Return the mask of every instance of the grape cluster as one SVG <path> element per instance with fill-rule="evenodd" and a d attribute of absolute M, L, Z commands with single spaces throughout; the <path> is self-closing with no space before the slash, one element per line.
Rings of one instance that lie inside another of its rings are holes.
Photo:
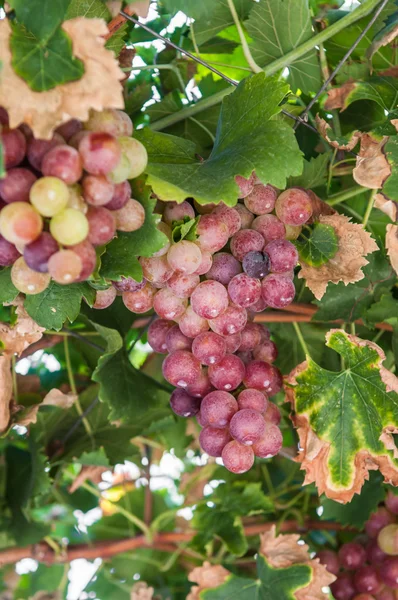
<path fill-rule="evenodd" d="M 335 600 L 398 600 L 398 524 L 396 520 L 398 513 L 398 497 L 389 492 L 385 502 L 385 506 L 381 506 L 370 518 L 365 525 L 366 536 L 362 536 L 355 541 L 343 544 L 337 553 L 331 550 L 322 550 L 317 556 L 330 572 L 336 575 L 337 579 L 330 587 Z"/>
<path fill-rule="evenodd" d="M 120 231 L 130 232 L 139 229 L 146 219 L 143 206 L 132 198 L 129 180 L 141 174 L 147 165 L 147 154 L 143 144 L 132 138 L 133 126 L 128 114 L 115 110 L 107 110 L 101 113 L 93 112 L 86 123 L 70 120 L 58 128 L 50 140 L 36 139 L 27 125 L 10 130 L 7 112 L 0 108 L 1 140 L 4 151 L 6 175 L 0 182 L 0 266 L 12 266 L 11 273 L 12 282 L 19 291 L 28 294 L 37 294 L 45 290 L 52 279 L 58 283 L 65 284 L 87 280 L 95 270 L 97 260 L 96 247 L 105 245 Z M 110 293 L 115 297 L 117 291 L 112 288 Z"/>
<path fill-rule="evenodd" d="M 299 254 L 291 240 L 297 239 L 303 225 L 313 215 L 310 196 L 302 189 L 292 188 L 280 193 L 270 185 L 262 185 L 254 174 L 249 180 L 237 176 L 241 199 L 234 208 L 222 204 L 202 207 L 195 202 L 172 203 L 158 202 L 158 210 L 163 213 L 159 229 L 169 237 L 169 243 L 151 258 L 140 258 L 144 278 L 141 284 L 127 277 L 113 284 L 122 294 L 125 305 L 133 312 L 143 313 L 153 308 L 159 318 L 149 326 L 148 341 L 156 352 L 168 354 L 163 363 L 163 376 L 176 388 L 171 396 L 171 407 L 178 416 L 190 417 L 195 415 L 201 427 L 200 442 L 204 451 L 212 457 L 222 457 L 225 467 L 236 474 L 250 470 L 256 456 L 264 458 L 276 455 L 282 447 L 279 409 L 268 399 L 282 388 L 282 375 L 273 364 L 277 356 L 277 349 L 267 329 L 253 321 L 254 316 L 268 307 L 283 308 L 293 301 L 295 293 L 293 278 Z M 197 211 L 201 214 L 194 239 L 172 242 L 172 232 L 176 225 L 195 219 Z"/>

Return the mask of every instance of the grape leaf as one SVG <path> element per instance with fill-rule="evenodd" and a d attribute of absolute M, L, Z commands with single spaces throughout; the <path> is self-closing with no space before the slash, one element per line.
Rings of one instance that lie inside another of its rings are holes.
<path fill-rule="evenodd" d="M 251 600 L 272 600 L 276 598 L 279 600 L 296 600 L 295 593 L 299 590 L 308 586 L 311 580 L 312 574 L 312 568 L 308 565 L 294 565 L 283 568 L 275 568 L 269 565 L 265 557 L 260 552 L 257 556 L 257 579 L 252 579 L 230 575 L 222 585 L 213 589 L 204 590 L 199 596 L 204 600 L 224 600 L 228 599 Z"/>
<path fill-rule="evenodd" d="M 126 35 L 128 31 L 128 26 L 126 22 L 125 24 L 116 31 L 107 41 L 105 45 L 105 48 L 114 52 L 115 56 L 118 57 L 120 53 L 126 44 Z"/>
<path fill-rule="evenodd" d="M 313 189 L 321 186 L 325 184 L 327 180 L 327 168 L 330 158 L 329 154 L 325 153 L 326 154 L 321 154 L 314 158 L 311 158 L 310 161 L 304 161 L 304 166 L 302 174 L 296 177 L 289 178 L 288 187 L 301 187 L 309 189 Z"/>
<path fill-rule="evenodd" d="M 90 308 L 87 304 L 83 304 L 82 308 L 82 312 L 93 322 L 111 329 L 116 329 L 123 337 L 130 330 L 133 323 L 136 318 L 136 315 L 127 309 L 123 302 L 121 297 L 116 297 L 112 305 L 105 310 L 98 310 Z"/>
<path fill-rule="evenodd" d="M 65 571 L 64 565 L 60 564 L 53 564 L 48 566 L 40 562 L 37 569 L 33 572 L 30 572 L 22 576 L 16 589 L 17 598 L 33 598 L 35 594 L 42 592 L 44 589 L 48 593 L 55 592 L 61 586 Z M 51 597 L 54 600 L 58 600 L 55 595 L 49 595 L 47 598 Z M 36 599 L 41 597 L 39 594 Z"/>
<path fill-rule="evenodd" d="M 15 11 L 18 22 L 22 24 L 32 35 L 40 40 L 46 40 L 51 37 L 64 20 L 70 0 L 30 0 L 27 2 L 24 0 L 10 0 L 9 4 Z"/>
<path fill-rule="evenodd" d="M 110 465 L 109 460 L 106 454 L 103 446 L 100 446 L 97 450 L 89 452 L 83 452 L 79 458 L 78 462 L 86 466 L 92 466 L 109 467 Z"/>
<path fill-rule="evenodd" d="M 393 294 L 383 294 L 378 302 L 374 303 L 367 311 L 364 319 L 366 323 L 386 322 L 393 325 L 398 323 L 398 300 L 391 295 Z"/>
<path fill-rule="evenodd" d="M 70 19 L 81 16 L 87 18 L 102 18 L 107 21 L 111 19 L 111 15 L 105 3 L 100 0 L 69 0 L 69 6 L 67 10 L 66 19 Z"/>
<path fill-rule="evenodd" d="M 172 237 L 173 242 L 176 243 L 184 239 L 193 241 L 197 238 L 196 232 L 196 228 L 199 221 L 200 217 L 197 217 L 193 219 L 189 219 L 189 217 L 185 217 L 185 219 L 177 222 L 173 222 Z"/>
<path fill-rule="evenodd" d="M 316 223 L 312 226 L 303 228 L 305 233 L 301 233 L 295 244 L 299 253 L 299 256 L 302 261 L 312 266 L 317 267 L 326 263 L 335 256 L 338 250 L 338 238 L 332 226 L 320 223 Z"/>
<path fill-rule="evenodd" d="M 270 183 L 280 188 L 284 188 L 288 176 L 300 174 L 302 169 L 302 155 L 290 126 L 274 117 L 281 111 L 280 103 L 289 91 L 288 85 L 273 78 L 267 78 L 263 72 L 241 82 L 235 91 L 224 99 L 220 115 L 214 146 L 209 158 L 204 161 L 198 161 L 195 157 L 195 145 L 187 140 L 155 132 L 145 128 L 137 133 L 137 137 L 147 148 L 149 159 L 147 170 L 149 183 L 160 198 L 180 202 L 189 197 L 193 197 L 202 204 L 222 201 L 230 205 L 236 204 L 239 191 L 234 179 L 237 174 L 249 178 L 254 169 L 263 183 Z M 253 136 L 253 127 L 257 134 Z"/>
<path fill-rule="evenodd" d="M 26 296 L 24 305 L 27 312 L 38 324 L 47 329 L 59 331 L 67 319 L 72 323 L 79 315 L 81 303 L 83 298 L 91 305 L 95 302 L 95 290 L 86 283 L 76 283 L 65 286 L 51 281 L 47 289 L 39 294 Z"/>
<path fill-rule="evenodd" d="M 359 494 L 369 470 L 378 468 L 388 482 L 398 485 L 398 466 L 397 453 L 392 434 L 398 427 L 398 379 L 381 365 L 385 357 L 380 347 L 373 343 L 348 334 L 342 330 L 331 330 L 326 337 L 326 345 L 336 351 L 344 360 L 342 371 L 334 372 L 323 369 L 310 358 L 293 370 L 287 380 L 287 394 L 294 411 L 293 422 L 298 428 L 301 450 L 298 459 L 306 473 L 304 484 L 315 482 L 319 493 L 343 503 L 349 502 L 355 493 Z"/>
<path fill-rule="evenodd" d="M 381 76 L 371 78 L 367 81 L 352 81 L 347 83 L 340 88 L 335 88 L 329 92 L 329 97 L 326 103 L 326 108 L 340 108 L 345 109 L 351 104 L 356 101 L 363 100 L 368 100 L 373 101 L 380 105 L 385 111 L 390 112 L 397 108 L 398 96 L 398 83 L 396 79 L 392 77 L 382 77 Z"/>
<path fill-rule="evenodd" d="M 396 136 L 391 136 L 385 145 L 384 150 L 387 160 L 391 167 L 391 175 L 387 179 L 384 184 L 382 189 L 382 193 L 390 199 L 398 202 L 398 135 L 394 135 Z"/>
<path fill-rule="evenodd" d="M 0 303 L 4 304 L 5 303 L 10 303 L 16 298 L 19 293 L 17 289 L 13 284 L 11 280 L 11 268 L 5 268 L 0 271 Z"/>
<path fill-rule="evenodd" d="M 311 15 L 308 5 L 308 0 L 286 0 L 282 3 L 278 0 L 263 0 L 252 9 L 248 20 L 245 24 L 248 32 L 253 41 L 250 46 L 253 57 L 259 66 L 263 67 L 294 49 L 313 36 L 313 32 Z M 305 94 L 319 89 L 321 82 L 321 75 L 319 62 L 316 50 L 313 49 L 302 57 L 290 63 L 288 80 L 293 90 L 301 89 Z"/>

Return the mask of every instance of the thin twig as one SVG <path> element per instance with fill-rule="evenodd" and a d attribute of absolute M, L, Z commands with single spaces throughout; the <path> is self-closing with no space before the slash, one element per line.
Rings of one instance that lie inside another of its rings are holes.
<path fill-rule="evenodd" d="M 305 356 L 310 358 L 310 353 L 307 345 L 297 322 L 293 322 L 293 326 L 295 330 L 298 340 L 303 351 Z"/>
<path fill-rule="evenodd" d="M 86 431 L 86 432 L 93 443 L 93 432 L 90 424 L 84 416 L 77 391 L 73 371 L 70 355 L 69 346 L 69 341 L 68 337 L 64 337 L 64 347 L 66 364 L 69 383 L 72 393 L 75 395 L 76 399 L 74 404 L 79 415 L 80 416 Z"/>
<path fill-rule="evenodd" d="M 240 40 L 242 47 L 243 52 L 247 62 L 251 69 L 254 73 L 258 73 L 262 72 L 262 68 L 256 63 L 252 55 L 248 44 L 237 13 L 233 0 L 227 0 L 228 6 L 239 35 Z"/>
<path fill-rule="evenodd" d="M 105 352 L 105 348 L 87 339 L 83 336 L 76 332 L 71 330 L 67 330 L 68 335 L 75 338 L 97 350 L 101 352 Z"/>
<path fill-rule="evenodd" d="M 377 190 L 372 190 L 369 199 L 367 207 L 363 218 L 362 221 L 363 226 L 366 227 L 368 223 L 370 215 L 372 211 L 374 205 L 375 199 L 377 192 Z"/>
<path fill-rule="evenodd" d="M 64 445 L 67 441 L 79 427 L 82 422 L 87 416 L 95 407 L 98 403 L 99 401 L 99 397 L 97 396 L 90 404 L 85 410 L 78 418 L 65 435 L 62 440 L 62 442 Z"/>

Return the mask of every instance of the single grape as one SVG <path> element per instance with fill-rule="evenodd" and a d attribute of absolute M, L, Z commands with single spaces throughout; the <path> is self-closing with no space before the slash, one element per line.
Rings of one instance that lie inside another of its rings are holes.
<path fill-rule="evenodd" d="M 27 157 L 29 162 L 33 167 L 36 171 L 41 171 L 42 162 L 44 157 L 50 150 L 58 145 L 64 144 L 64 140 L 59 134 L 55 133 L 54 134 L 51 140 L 47 140 L 37 139 L 33 137 L 29 140 L 27 148 Z"/>
<path fill-rule="evenodd" d="M 253 251 L 258 252 L 262 250 L 264 246 L 264 239 L 260 233 L 252 229 L 245 229 L 239 231 L 232 237 L 230 245 L 231 247 L 231 251 L 234 257 L 241 262 L 248 253 Z"/>
<path fill-rule="evenodd" d="M 147 338 L 148 338 L 148 342 L 154 351 L 158 353 L 165 354 L 167 353 L 166 337 L 169 330 L 173 327 L 173 323 L 167 320 L 163 319 L 157 319 L 152 322 L 148 329 Z"/>
<path fill-rule="evenodd" d="M 26 264 L 35 271 L 44 273 L 48 272 L 48 262 L 51 256 L 52 256 L 59 251 L 59 247 L 57 243 L 50 233 L 42 232 L 40 236 L 35 241 L 25 246 L 23 254 Z"/>
<path fill-rule="evenodd" d="M 260 280 L 250 277 L 245 273 L 241 273 L 233 278 L 228 285 L 228 293 L 233 303 L 240 307 L 246 308 L 256 303 L 261 296 L 262 290 Z"/>
<path fill-rule="evenodd" d="M 254 187 L 256 178 L 255 177 L 254 170 L 252 174 L 247 180 L 245 177 L 239 175 L 235 176 L 235 180 L 237 184 L 239 187 L 239 198 L 244 198 L 248 195 L 250 194 Z"/>
<path fill-rule="evenodd" d="M 237 351 L 240 346 L 242 339 L 241 331 L 237 333 L 233 334 L 224 336 L 224 338 L 226 346 L 226 353 L 229 354 L 233 354 Z"/>
<path fill-rule="evenodd" d="M 67 141 L 74 135 L 81 131 L 83 126 L 81 122 L 77 119 L 72 119 L 67 121 L 58 127 L 54 130 Z"/>
<path fill-rule="evenodd" d="M 112 211 L 113 214 L 116 221 L 116 228 L 118 231 L 131 232 L 135 231 L 141 228 L 145 221 L 145 210 L 141 203 L 133 199 L 129 199 L 125 205 L 120 209 Z"/>
<path fill-rule="evenodd" d="M 253 466 L 254 460 L 254 454 L 252 448 L 239 443 L 235 440 L 232 441 L 227 443 L 222 452 L 222 457 L 224 465 L 231 473 L 240 474 L 246 472 Z"/>
<path fill-rule="evenodd" d="M 228 392 L 216 390 L 208 394 L 203 398 L 201 406 L 201 418 L 206 425 L 216 428 L 223 428 L 228 424 L 238 409 L 237 403 L 234 397 Z"/>
<path fill-rule="evenodd" d="M 377 537 L 377 542 L 379 547 L 385 554 L 392 555 L 398 555 L 398 524 L 390 524 L 382 528 Z"/>
<path fill-rule="evenodd" d="M 389 491 L 385 500 L 385 505 L 386 507 L 392 514 L 397 515 L 398 513 L 398 495 L 396 495 L 391 491 Z"/>
<path fill-rule="evenodd" d="M 196 420 L 200 427 L 204 427 L 205 425 L 201 417 L 201 412 L 199 411 L 195 416 Z"/>
<path fill-rule="evenodd" d="M 381 590 L 382 586 L 382 583 L 377 570 L 372 566 L 363 566 L 358 569 L 354 575 L 354 584 L 358 592 L 365 593 L 375 593 Z"/>
<path fill-rule="evenodd" d="M 20 253 L 14 245 L 7 241 L 4 237 L 0 235 L 0 266 L 6 266 L 4 267 L 10 266 L 20 257 Z"/>
<path fill-rule="evenodd" d="M 353 570 L 357 569 L 365 562 L 366 558 L 366 552 L 363 546 L 358 543 L 354 542 L 350 542 L 342 545 L 338 552 L 338 556 L 341 564 L 345 569 L 349 570 Z"/>
<path fill-rule="evenodd" d="M 217 317 L 227 309 L 229 301 L 227 290 L 221 283 L 211 280 L 205 280 L 196 287 L 191 296 L 191 305 L 194 311 L 203 318 L 208 319 L 213 319 Z"/>
<path fill-rule="evenodd" d="M 23 168 L 14 168 L 7 171 L 6 177 L 0 180 L 0 196 L 5 203 L 20 202 L 29 202 L 29 193 L 32 186 L 37 178 L 29 169 Z"/>
<path fill-rule="evenodd" d="M 166 346 L 168 353 L 171 353 L 177 350 L 191 350 L 192 344 L 192 339 L 189 338 L 181 332 L 179 325 L 174 325 L 171 323 L 172 326 L 167 332 L 165 340 Z"/>
<path fill-rule="evenodd" d="M 169 264 L 166 256 L 159 257 L 149 257 L 151 258 L 141 257 L 139 261 L 143 270 L 144 277 L 149 281 L 156 284 L 164 284 L 170 279 L 173 274 L 173 270 Z"/>
<path fill-rule="evenodd" d="M 376 512 L 371 514 L 370 518 L 368 520 L 365 524 L 365 530 L 367 534 L 370 538 L 376 538 L 383 527 L 392 523 L 395 523 L 395 518 L 387 509 L 383 507 L 379 507 Z"/>
<path fill-rule="evenodd" d="M 265 245 L 276 239 L 285 238 L 285 226 L 276 216 L 271 214 L 262 215 L 254 219 L 252 225 L 252 229 L 260 233 L 265 241 Z"/>
<path fill-rule="evenodd" d="M 206 274 L 206 278 L 214 280 L 224 285 L 228 285 L 232 278 L 242 272 L 241 263 L 233 256 L 226 252 L 221 252 L 214 255 L 212 266 Z"/>
<path fill-rule="evenodd" d="M 257 184 L 250 193 L 244 198 L 244 203 L 248 210 L 249 210 L 256 215 L 261 215 L 273 212 L 278 193 L 276 189 L 270 185 Z"/>
<path fill-rule="evenodd" d="M 268 405 L 268 401 L 265 395 L 261 392 L 257 390 L 248 388 L 244 390 L 239 394 L 237 399 L 238 405 L 240 410 L 247 409 L 258 411 L 260 413 L 264 413 L 266 410 Z"/>
<path fill-rule="evenodd" d="M 174 221 L 181 221 L 185 219 L 190 220 L 195 218 L 195 212 L 193 208 L 189 202 L 185 201 L 179 204 L 175 202 L 169 202 L 165 203 L 163 214 L 163 220 L 167 225 L 171 226 Z"/>
<path fill-rule="evenodd" d="M 22 256 L 16 260 L 11 269 L 11 280 L 13 284 L 19 291 L 27 295 L 34 295 L 43 292 L 48 286 L 51 279 L 49 274 L 45 273 L 40 273 L 29 268 Z"/>
<path fill-rule="evenodd" d="M 385 553 L 380 549 L 376 540 L 370 540 L 366 547 L 367 561 L 372 564 L 381 564 L 387 557 L 386 553 Z"/>
<path fill-rule="evenodd" d="M 270 396 L 272 396 L 279 392 L 282 387 L 282 377 L 280 371 L 274 366 L 264 362 L 263 361 L 253 360 L 250 364 L 246 366 L 246 373 L 244 379 L 244 383 L 246 387 L 265 391 Z"/>
<path fill-rule="evenodd" d="M 283 308 L 291 304 L 294 299 L 295 293 L 295 287 L 293 282 L 282 274 L 271 274 L 263 279 L 261 287 L 261 293 L 263 298 L 267 305 L 273 308 Z"/>
<path fill-rule="evenodd" d="M 269 458 L 278 454 L 282 447 L 283 443 L 283 439 L 282 434 L 278 426 L 274 424 L 265 423 L 265 430 L 261 438 L 253 444 L 253 450 L 255 455 L 260 458 Z"/>
<path fill-rule="evenodd" d="M 24 158 L 26 151 L 26 140 L 22 132 L 17 129 L 3 129 L 1 132 L 1 140 L 4 159 L 4 163 L 6 170 L 10 169 L 20 164 Z"/>
<path fill-rule="evenodd" d="M 120 161 L 121 155 L 121 146 L 113 135 L 103 132 L 93 132 L 83 137 L 79 145 L 79 152 L 83 162 L 84 169 L 93 175 L 105 175 L 114 169 Z"/>
<path fill-rule="evenodd" d="M 278 239 L 279 240 L 274 240 L 266 245 L 265 250 L 269 257 L 270 261 L 270 271 L 274 273 L 282 273 L 293 270 L 297 264 L 298 260 L 298 253 L 296 247 L 290 242 L 288 240 Z"/>
<path fill-rule="evenodd" d="M 241 332 L 244 328 L 247 322 L 247 311 L 243 308 L 236 306 L 229 306 L 223 313 L 216 318 L 211 319 L 209 323 L 211 329 L 220 335 L 227 336 Z"/>
<path fill-rule="evenodd" d="M 394 557 L 390 557 L 385 560 L 379 567 L 379 574 L 382 582 L 387 586 L 393 589 L 398 589 L 398 558 Z"/>
<path fill-rule="evenodd" d="M 121 281 L 112 281 L 112 285 L 116 288 L 115 289 L 121 292 L 133 292 L 141 290 L 145 286 L 146 280 L 144 277 L 140 283 L 131 277 L 127 277 L 121 276 Z"/>
<path fill-rule="evenodd" d="M 337 553 L 329 549 L 325 549 L 317 553 L 316 558 L 318 558 L 321 564 L 323 564 L 330 573 L 337 576 L 340 570 L 340 565 Z"/>
<path fill-rule="evenodd" d="M 267 307 L 268 306 L 264 299 L 263 300 L 262 295 L 257 302 L 249 307 L 249 313 L 253 313 L 253 318 L 255 314 L 255 313 L 259 313 L 264 311 Z"/>
<path fill-rule="evenodd" d="M 280 410 L 277 405 L 271 402 L 269 402 L 266 410 L 264 414 L 264 418 L 267 423 L 270 423 L 275 425 L 279 425 L 281 420 L 281 414 Z"/>
<path fill-rule="evenodd" d="M 82 176 L 82 161 L 78 151 L 73 147 L 66 145 L 57 145 L 48 152 L 47 152 L 43 158 L 41 168 L 44 176 L 49 176 L 58 178 L 68 185 L 71 185 L 77 182 Z"/>
<path fill-rule="evenodd" d="M 87 236 L 89 232 L 89 220 L 79 211 L 67 208 L 57 214 L 50 220 L 50 231 L 53 237 L 61 244 L 70 246 L 81 243 Z M 101 209 L 93 209 L 97 211 Z"/>
<path fill-rule="evenodd" d="M 130 137 L 123 136 L 117 138 L 122 152 L 122 156 L 127 159 L 130 165 L 129 171 L 123 179 L 134 179 L 143 173 L 147 167 L 148 157 L 146 149 L 141 142 Z"/>
<path fill-rule="evenodd" d="M 292 241 L 296 240 L 299 236 L 302 230 L 302 226 L 296 226 L 286 225 L 285 223 L 285 231 L 286 231 L 285 235 L 286 239 Z"/>
<path fill-rule="evenodd" d="M 200 279 L 198 275 L 191 274 L 189 275 L 185 275 L 181 273 L 173 273 L 173 275 L 168 279 L 167 283 L 167 287 L 169 287 L 177 297 L 182 298 L 189 298 L 193 292 L 200 282 Z"/>
<path fill-rule="evenodd" d="M 162 221 L 160 221 L 157 226 L 157 229 L 166 235 L 169 241 L 162 248 L 156 252 L 152 254 L 152 257 L 158 257 L 166 255 L 170 247 L 171 241 L 172 232 L 170 227 L 165 223 Z"/>
<path fill-rule="evenodd" d="M 67 207 L 69 196 L 69 191 L 67 185 L 57 177 L 42 177 L 34 183 L 30 191 L 30 201 L 40 214 L 46 217 L 52 217 Z"/>
<path fill-rule="evenodd" d="M 242 266 L 244 271 L 249 277 L 263 279 L 270 271 L 270 260 L 268 255 L 266 252 L 254 251 L 249 251 L 244 257 L 242 262 Z"/>
<path fill-rule="evenodd" d="M 181 389 L 175 389 L 171 395 L 170 400 L 170 405 L 174 413 L 179 416 L 184 417 L 192 417 L 196 415 L 199 411 L 201 403 L 200 399 L 190 396 L 185 390 Z"/>
<path fill-rule="evenodd" d="M 29 204 L 25 202 L 14 202 L 2 208 L 0 212 L 0 234 L 9 242 L 16 245 L 24 245 L 30 243 L 39 237 L 43 228 L 43 222 L 41 217 L 37 211 Z"/>
<path fill-rule="evenodd" d="M 260 344 L 255 348 L 253 349 L 253 353 L 255 360 L 266 361 L 264 362 L 272 363 L 275 361 L 278 355 L 278 350 L 276 344 L 273 342 L 268 340 Z"/>
<path fill-rule="evenodd" d="M 110 201 L 105 204 L 105 207 L 109 210 L 118 210 L 125 206 L 131 196 L 131 189 L 130 185 L 128 181 L 124 181 L 116 184 L 112 184 L 113 188 L 113 193 Z"/>
<path fill-rule="evenodd" d="M 68 208 L 72 208 L 78 210 L 84 214 L 87 214 L 88 206 L 84 200 L 83 195 L 82 188 L 80 184 L 75 184 L 68 187 L 69 196 L 67 205 L 65 206 Z"/>
<path fill-rule="evenodd" d="M 153 306 L 155 311 L 162 319 L 179 321 L 178 320 L 184 313 L 187 307 L 187 300 L 179 298 L 168 288 L 162 288 L 154 296 Z"/>
<path fill-rule="evenodd" d="M 128 309 L 132 312 L 139 314 L 145 313 L 150 310 L 153 306 L 154 297 L 156 290 L 150 283 L 146 282 L 143 288 L 134 292 L 123 292 L 122 296 L 123 302 Z"/>
<path fill-rule="evenodd" d="M 110 108 L 100 111 L 91 110 L 89 118 L 84 124 L 84 129 L 95 132 L 105 132 L 115 136 L 131 136 L 133 133 L 133 124 L 129 116 L 123 111 Z"/>
<path fill-rule="evenodd" d="M 171 384 L 179 388 L 186 388 L 189 384 L 194 384 L 196 379 L 200 376 L 201 370 L 200 362 L 195 358 L 191 352 L 184 350 L 178 350 L 167 356 L 163 362 L 162 369 L 164 378 Z"/>
<path fill-rule="evenodd" d="M 198 242 L 201 250 L 206 250 L 210 252 L 218 252 L 227 242 L 229 238 L 229 233 L 227 224 L 222 219 L 221 215 L 208 214 L 201 217 L 197 226 Z"/>
<path fill-rule="evenodd" d="M 242 339 L 241 340 L 241 344 L 238 351 L 247 351 L 247 350 L 251 351 L 255 349 L 261 342 L 261 334 L 257 324 L 249 322 L 241 332 Z"/>
<path fill-rule="evenodd" d="M 341 574 L 340 574 L 336 581 L 333 582 L 330 586 L 331 591 L 335 600 L 352 600 L 356 593 L 356 589 L 354 585 L 353 578 L 353 574 L 346 572 Z"/>
<path fill-rule="evenodd" d="M 61 250 L 51 255 L 48 261 L 48 271 L 54 281 L 64 285 L 74 282 L 80 275 L 82 268 L 82 263 L 80 257 L 71 250 Z"/>
<path fill-rule="evenodd" d="M 226 353 L 226 343 L 224 338 L 213 332 L 203 332 L 194 339 L 192 346 L 192 352 L 197 359 L 204 365 L 211 365 L 216 364 L 222 360 Z"/>
<path fill-rule="evenodd" d="M 212 214 L 217 215 L 225 222 L 228 228 L 229 237 L 231 237 L 237 232 L 241 229 L 242 221 L 239 212 L 232 208 L 227 206 L 223 204 L 221 204 L 215 208 Z"/>
<path fill-rule="evenodd" d="M 80 143 L 83 139 L 89 135 L 89 132 L 84 130 L 76 133 L 72 135 L 70 139 L 68 140 L 68 144 L 72 147 L 78 150 L 79 148 Z"/>
<path fill-rule="evenodd" d="M 170 266 L 173 270 L 189 275 L 195 273 L 201 263 L 202 257 L 200 249 L 194 242 L 183 240 L 177 243 L 172 244 L 167 254 L 167 259 Z"/>
<path fill-rule="evenodd" d="M 230 432 L 233 438 L 244 445 L 252 445 L 260 440 L 263 436 L 265 432 L 266 426 L 264 419 L 258 411 L 251 409 L 242 409 L 237 411 L 230 421 Z"/>
<path fill-rule="evenodd" d="M 99 206 L 109 204 L 113 197 L 115 187 L 113 183 L 109 182 L 105 176 L 88 175 L 83 179 L 82 186 L 84 198 L 87 203 L 95 206 Z"/>
<path fill-rule="evenodd" d="M 193 273 L 200 276 L 203 275 L 207 274 L 209 270 L 210 270 L 212 265 L 213 259 L 211 252 L 201 249 L 201 261 L 199 266 L 195 272 Z"/>
<path fill-rule="evenodd" d="M 216 457 L 221 457 L 223 448 L 231 439 L 228 429 L 214 428 L 215 427 L 205 426 L 200 433 L 199 438 L 199 442 L 201 447 L 209 456 Z"/>
<path fill-rule="evenodd" d="M 208 372 L 206 368 L 202 368 L 199 376 L 194 383 L 187 386 L 186 391 L 192 396 L 196 398 L 203 398 L 212 391 L 214 391 L 213 387 L 208 376 Z"/>
<path fill-rule="evenodd" d="M 107 289 L 103 290 L 97 290 L 96 295 L 95 302 L 93 306 L 94 309 L 101 309 L 99 310 L 105 309 L 112 305 L 116 297 L 116 290 L 112 286 Z"/>
<path fill-rule="evenodd" d="M 207 331 L 209 328 L 209 322 L 195 313 L 191 305 L 189 305 L 184 313 L 179 320 L 179 326 L 182 333 L 189 338 L 194 338 L 201 333 Z"/>
<path fill-rule="evenodd" d="M 91 243 L 87 240 L 84 241 L 70 247 L 71 250 L 80 257 L 82 264 L 82 269 L 79 277 L 76 281 L 86 281 L 89 277 L 94 271 L 96 266 L 97 261 L 97 257 L 95 249 Z"/>
<path fill-rule="evenodd" d="M 290 188 L 281 193 L 278 197 L 276 202 L 275 209 L 277 217 L 286 225 L 297 226 L 302 225 L 308 221 L 312 215 L 313 210 L 310 196 L 303 190 L 299 188 Z"/>
<path fill-rule="evenodd" d="M 116 233 L 116 225 L 114 216 L 114 212 L 110 211 L 104 207 L 96 207 L 90 206 L 86 214 L 88 225 L 88 241 L 95 246 L 100 246 L 106 244 L 113 239 Z"/>
<path fill-rule="evenodd" d="M 232 391 L 239 387 L 245 375 L 245 366 L 241 359 L 235 355 L 227 353 L 221 361 L 216 364 L 209 367 L 209 377 L 212 384 L 217 390 Z"/>
<path fill-rule="evenodd" d="M 254 220 L 254 215 L 242 204 L 237 204 L 234 208 L 238 213 L 241 219 L 241 229 L 250 229 Z"/>

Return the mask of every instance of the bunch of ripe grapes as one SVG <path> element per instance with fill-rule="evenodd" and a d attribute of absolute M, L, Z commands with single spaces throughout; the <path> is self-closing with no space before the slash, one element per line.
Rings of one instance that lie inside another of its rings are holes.
<path fill-rule="evenodd" d="M 26 294 L 37 294 L 45 290 L 52 279 L 61 285 L 87 280 L 95 270 L 97 261 L 96 247 L 105 245 L 120 231 L 131 232 L 140 228 L 146 219 L 143 206 L 131 197 L 129 180 L 141 174 L 147 165 L 147 154 L 143 144 L 132 138 L 133 126 L 127 114 L 121 111 L 109 110 L 99 113 L 93 112 L 86 124 L 73 119 L 59 127 L 50 140 L 36 139 L 27 125 L 10 130 L 7 112 L 0 108 L 1 140 L 4 152 L 6 175 L 0 182 L 0 266 L 12 266 L 11 276 L 14 287 Z"/>
<path fill-rule="evenodd" d="M 370 518 L 365 525 L 366 535 L 361 536 L 355 541 L 343 544 L 337 553 L 331 550 L 322 550 L 317 556 L 330 572 L 336 575 L 337 579 L 330 587 L 335 600 L 398 600 L 398 523 L 396 522 L 398 513 L 398 496 L 389 492 L 385 502 L 385 506 L 381 506 Z"/>

